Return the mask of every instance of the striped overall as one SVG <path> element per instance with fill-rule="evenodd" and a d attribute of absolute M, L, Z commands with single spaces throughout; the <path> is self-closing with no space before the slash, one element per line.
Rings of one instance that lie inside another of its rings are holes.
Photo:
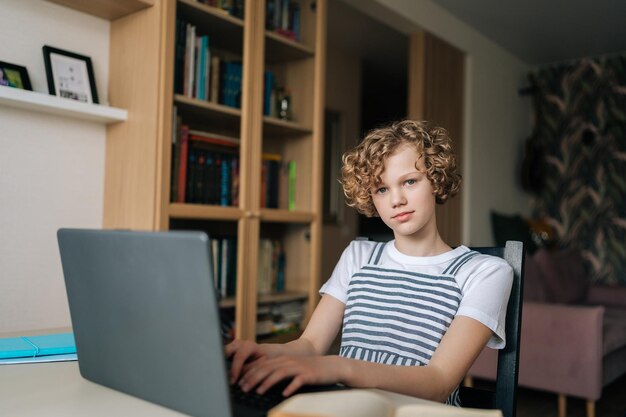
<path fill-rule="evenodd" d="M 440 275 L 429 275 L 403 270 L 382 268 L 379 263 L 386 243 L 377 243 L 367 263 L 353 275 L 349 283 L 344 318 L 340 355 L 344 357 L 392 365 L 419 366 L 428 364 L 433 354 L 451 323 L 458 309 L 462 296 L 461 291 L 455 279 L 455 275 L 462 265 L 478 253 L 474 251 L 465 252 L 452 261 Z M 445 403 L 460 406 L 458 386 Z"/>

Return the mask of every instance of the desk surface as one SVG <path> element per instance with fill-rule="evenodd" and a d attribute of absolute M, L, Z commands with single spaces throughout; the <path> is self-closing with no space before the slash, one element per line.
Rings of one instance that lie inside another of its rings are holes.
<path fill-rule="evenodd" d="M 0 416 L 40 417 L 107 416 L 123 416 L 178 417 L 186 415 L 172 410 L 105 387 L 88 381 L 81 376 L 76 361 L 68 362 L 36 363 L 9 365 L 0 365 Z M 375 390 L 397 404 L 414 403 L 418 402 L 431 403 L 428 401 L 383 391 Z"/>
<path fill-rule="evenodd" d="M 77 361 L 69 362 L 37 363 L 10 365 L 0 365 L 0 416 L 40 417 L 45 416 L 55 417 L 90 416 L 131 416 L 177 417 L 186 415 L 88 381 L 80 375 Z"/>

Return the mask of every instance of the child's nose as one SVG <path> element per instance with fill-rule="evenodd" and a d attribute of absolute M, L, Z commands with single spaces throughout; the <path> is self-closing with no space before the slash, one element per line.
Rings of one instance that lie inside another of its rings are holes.
<path fill-rule="evenodd" d="M 394 208 L 405 204 L 406 200 L 403 193 L 400 189 L 395 190 L 391 191 L 391 201 L 392 205 Z"/>

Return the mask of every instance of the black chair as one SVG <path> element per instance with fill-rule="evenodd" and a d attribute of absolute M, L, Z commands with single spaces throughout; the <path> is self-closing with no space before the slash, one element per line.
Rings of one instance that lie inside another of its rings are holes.
<path fill-rule="evenodd" d="M 459 391 L 462 406 L 487 409 L 498 409 L 502 411 L 504 417 L 515 417 L 516 411 L 521 321 L 522 315 L 522 300 L 525 252 L 523 243 L 516 241 L 507 241 L 505 247 L 471 248 L 479 252 L 500 257 L 506 260 L 513 267 L 514 278 L 507 309 L 506 322 L 506 347 L 498 352 L 497 370 L 495 386 L 495 392 L 487 390 L 461 386 Z"/>

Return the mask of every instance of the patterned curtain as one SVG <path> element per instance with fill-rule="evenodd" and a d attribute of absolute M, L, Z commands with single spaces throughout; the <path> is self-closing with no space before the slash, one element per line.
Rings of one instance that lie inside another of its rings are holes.
<path fill-rule="evenodd" d="M 581 250 L 587 265 L 591 281 L 602 284 L 626 286 L 626 56 L 608 56 L 540 69 L 528 75 L 534 90 L 535 127 L 526 149 L 535 149 L 533 171 L 542 173 L 540 183 L 535 185 L 532 207 L 534 216 L 546 219 L 555 230 L 561 247 L 575 247 Z"/>

